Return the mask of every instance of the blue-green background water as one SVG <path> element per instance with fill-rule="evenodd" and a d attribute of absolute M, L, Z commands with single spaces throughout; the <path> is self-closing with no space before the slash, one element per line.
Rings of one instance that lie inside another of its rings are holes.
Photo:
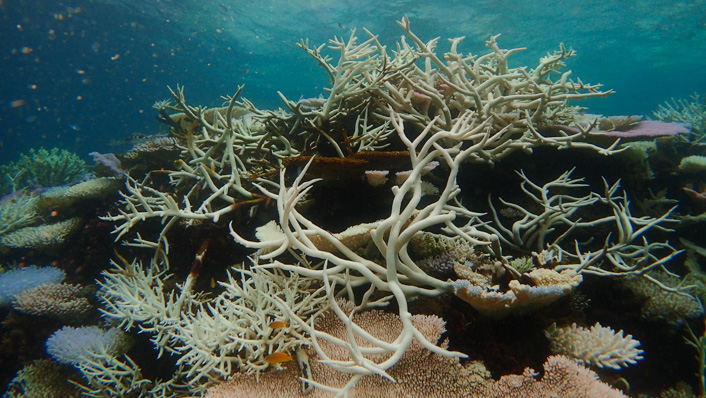
<path fill-rule="evenodd" d="M 280 107 L 277 89 L 293 99 L 318 95 L 327 82 L 325 74 L 308 55 L 294 45 L 302 38 L 309 38 L 313 44 L 323 43 L 333 36 L 350 35 L 350 28 L 367 28 L 392 45 L 402 33 L 395 21 L 408 14 L 414 31 L 422 38 L 467 36 L 462 50 L 482 54 L 487 37 L 501 32 L 501 47 L 527 47 L 527 51 L 513 57 L 512 66 L 536 66 L 537 59 L 563 42 L 579 51 L 568 67 L 585 82 L 599 82 L 616 91 L 611 97 L 583 103 L 593 112 L 607 114 L 648 114 L 656 105 L 672 97 L 683 97 L 706 90 L 706 1 L 560 1 L 556 0 L 514 1 L 345 0 L 258 1 L 208 0 L 70 1 L 0 0 L 0 73 L 0 158 L 4 163 L 30 148 L 60 146 L 85 156 L 90 151 L 115 152 L 127 149 L 113 143 L 135 133 L 152 134 L 160 131 L 151 106 L 155 101 L 168 98 L 167 86 L 185 85 L 190 104 L 220 106 L 220 95 L 232 94 L 240 83 L 246 85 L 243 95 L 262 108 Z"/>

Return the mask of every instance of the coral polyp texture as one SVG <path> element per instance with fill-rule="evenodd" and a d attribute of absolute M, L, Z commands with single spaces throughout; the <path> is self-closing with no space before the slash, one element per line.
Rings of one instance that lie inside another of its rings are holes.
<path fill-rule="evenodd" d="M 683 216 L 670 198 L 641 184 L 671 172 L 696 180 L 699 157 L 684 155 L 683 167 L 656 157 L 657 150 L 684 144 L 690 135 L 684 125 L 642 120 L 640 116 L 612 117 L 586 114 L 576 101 L 602 98 L 613 92 L 575 77 L 563 67 L 577 53 L 562 44 L 531 66 L 512 66 L 514 56 L 524 48 L 502 49 L 498 36 L 489 37 L 484 54 L 462 53 L 463 38 L 452 39 L 445 53 L 438 50 L 439 38 L 424 41 L 412 31 L 408 18 L 397 22 L 404 34 L 391 52 L 374 33 L 337 38 L 317 47 L 303 39 L 298 45 L 329 75 L 329 85 L 321 97 L 291 101 L 282 92 L 283 109 L 262 110 L 243 97 L 243 85 L 217 109 L 189 104 L 184 85 L 170 90 L 172 99 L 155 103 L 159 121 L 169 128 L 168 135 L 152 136 L 123 155 L 93 154 L 107 176 L 39 194 L 36 205 L 63 209 L 85 200 L 103 198 L 122 187 L 120 198 L 101 219 L 114 224 L 115 254 L 107 269 L 101 269 L 96 296 L 103 326 L 63 327 L 46 341 L 49 356 L 76 369 L 76 386 L 86 396 L 371 396 L 584 397 L 625 396 L 583 365 L 619 372 L 628 365 L 638 367 L 651 358 L 631 335 L 643 317 L 632 317 L 619 332 L 601 325 L 557 327 L 568 319 L 586 319 L 596 290 L 628 295 L 625 285 L 646 286 L 666 303 L 681 302 L 679 310 L 659 306 L 643 318 L 668 320 L 671 327 L 704 314 L 696 296 L 705 280 L 692 265 L 690 279 L 679 277 L 684 244 L 675 244 Z M 75 286 L 56 279 L 30 285 L 22 292 L 9 286 L 5 302 L 24 314 L 56 318 L 68 323 L 90 316 L 92 307 Z M 5 230 L 0 230 L 0 247 L 41 250 L 63 244 L 82 224 L 77 217 L 38 226 L 8 215 Z M 501 328 L 527 321 L 521 332 L 475 333 L 474 327 Z M 634 180 L 621 178 L 622 162 L 634 162 L 641 173 Z M 22 195 L 4 206 L 36 206 Z M 145 367 L 166 356 L 169 364 L 156 371 Z M 126 334 L 134 335 L 142 349 L 130 351 Z M 525 334 L 543 339 L 528 349 Z M 647 298 L 634 293 L 635 311 Z M 530 368 L 545 362 L 543 376 Z M 631 131 L 629 146 L 620 142 Z"/>

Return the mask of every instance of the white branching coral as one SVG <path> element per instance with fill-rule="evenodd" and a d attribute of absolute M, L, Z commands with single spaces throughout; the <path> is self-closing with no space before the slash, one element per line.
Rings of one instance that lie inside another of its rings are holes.
<path fill-rule="evenodd" d="M 162 274 L 152 265 L 146 270 L 137 262 L 124 264 L 105 274 L 99 295 L 106 307 L 103 311 L 106 318 L 118 321 L 126 330 L 136 325 L 144 332 L 152 334 L 152 341 L 161 353 L 163 349 L 179 355 L 178 364 L 182 374 L 192 385 L 202 382 L 200 378 L 223 380 L 236 371 L 259 372 L 271 365 L 265 358 L 272 353 L 291 353 L 308 341 L 301 326 L 290 320 L 291 315 L 307 320 L 328 309 L 322 286 L 312 285 L 312 280 L 298 275 L 289 276 L 280 271 L 253 267 L 250 271 L 234 269 L 227 282 L 220 282 L 225 291 L 211 301 L 205 301 L 192 293 L 193 279 L 189 279 L 175 291 L 165 292 Z M 283 322 L 278 326 L 270 326 L 276 322 Z"/>
<path fill-rule="evenodd" d="M 643 351 L 639 348 L 640 342 L 632 338 L 632 335 L 625 335 L 623 331 L 616 332 L 609 327 L 604 327 L 598 322 L 589 329 L 574 324 L 559 328 L 555 323 L 544 332 L 550 342 L 550 348 L 553 353 L 568 356 L 581 363 L 602 368 L 619 369 L 634 364 L 642 358 Z"/>
<path fill-rule="evenodd" d="M 185 144 L 180 146 L 181 158 L 176 161 L 178 168 L 168 172 L 171 185 L 188 191 L 183 194 L 164 192 L 152 186 L 150 176 L 141 181 L 128 178 L 122 203 L 124 207 L 116 213 L 103 218 L 120 223 L 116 230 L 119 239 L 137 224 L 147 219 L 156 218 L 163 220 L 164 226 L 156 242 L 163 250 L 167 250 L 166 232 L 180 220 L 217 220 L 243 205 L 253 205 L 259 202 L 253 195 L 249 177 L 261 170 L 262 164 L 276 165 L 283 157 L 299 155 L 299 151 L 292 146 L 284 134 L 274 137 L 262 127 L 261 123 L 253 116 L 250 123 L 243 115 L 243 107 L 236 106 L 242 85 L 236 94 L 228 99 L 227 108 L 211 109 L 189 106 L 186 102 L 183 87 L 178 87 L 172 94 L 181 113 L 172 116 L 164 114 L 162 118 L 175 128 L 174 134 L 184 137 Z M 257 117 L 270 118 L 284 117 L 274 112 L 264 112 Z M 242 103 L 253 111 L 260 112 L 247 100 Z"/>
<path fill-rule="evenodd" d="M 461 163 L 472 153 L 487 143 L 488 135 L 486 122 L 476 122 L 471 112 L 460 118 L 452 130 L 433 133 L 430 127 L 412 141 L 405 135 L 401 118 L 392 112 L 391 123 L 408 149 L 412 166 L 409 176 L 401 185 L 392 188 L 395 197 L 389 216 L 361 230 L 366 240 L 373 243 L 372 252 L 360 253 L 344 243 L 346 234 L 332 234 L 308 220 L 296 209 L 296 204 L 311 188 L 316 180 L 304 181 L 305 169 L 289 187 L 282 172 L 277 191 L 273 192 L 261 187 L 263 193 L 276 201 L 282 233 L 274 235 L 272 240 L 261 242 L 247 241 L 235 232 L 230 232 L 238 242 L 266 253 L 260 256 L 260 260 L 268 260 L 292 250 L 300 254 L 298 264 L 288 264 L 277 261 L 262 266 L 281 269 L 323 281 L 332 301 L 334 291 L 343 288 L 353 300 L 353 288 L 367 286 L 368 290 L 363 297 L 363 308 L 382 305 L 391 299 L 397 301 L 402 328 L 393 344 L 382 342 L 357 329 L 348 315 L 334 306 L 335 312 L 348 327 L 352 334 L 348 342 L 336 339 L 300 322 L 313 337 L 312 343 L 316 347 L 319 341 L 330 341 L 349 350 L 354 361 L 329 361 L 334 368 L 353 375 L 351 381 L 342 389 L 342 393 L 354 387 L 357 380 L 364 375 L 377 374 L 388 377 L 387 372 L 415 340 L 433 352 L 448 356 L 458 356 L 439 347 L 423 338 L 410 319 L 406 300 L 421 295 L 436 295 L 451 291 L 451 283 L 427 275 L 411 258 L 408 252 L 408 244 L 418 233 L 433 226 L 444 227 L 448 234 L 467 241 L 471 244 L 489 245 L 493 236 L 478 230 L 469 222 L 459 226 L 452 222 L 457 218 L 472 219 L 478 215 L 462 207 L 456 198 L 460 191 L 456 183 L 456 174 Z M 422 204 L 421 176 L 431 162 L 444 162 L 451 170 L 438 200 L 428 204 Z M 378 361 L 360 356 L 353 336 L 366 340 L 381 353 L 390 353 L 389 359 Z M 389 295 L 372 302 L 371 297 L 376 290 Z M 449 149 L 441 145 L 443 141 L 458 143 Z M 468 141 L 477 143 L 463 149 L 460 144 Z M 322 250 L 325 244 L 330 249 Z"/>
<path fill-rule="evenodd" d="M 354 287 L 368 286 L 362 306 L 374 306 L 393 299 L 399 306 L 400 320 L 408 319 L 406 300 L 419 295 L 435 295 L 454 290 L 466 292 L 466 287 L 432 277 L 411 260 L 407 245 L 417 233 L 433 227 L 441 228 L 450 235 L 474 245 L 489 248 L 507 271 L 517 273 L 501 255 L 497 230 L 487 227 L 492 233 L 479 231 L 479 215 L 463 207 L 456 198 L 459 192 L 456 182 L 456 173 L 463 162 L 496 138 L 488 127 L 488 120 L 478 122 L 471 111 L 458 119 L 450 131 L 434 131 L 431 125 L 411 142 L 405 134 L 401 117 L 391 110 L 391 122 L 401 141 L 408 146 L 412 168 L 409 177 L 399 186 L 392 187 L 394 198 L 389 217 L 370 225 L 366 233 L 373 244 L 373 252 L 362 253 L 351 248 L 339 235 L 327 231 L 308 220 L 297 211 L 297 204 L 317 180 L 304 181 L 305 169 L 288 187 L 282 172 L 277 191 L 272 192 L 259 185 L 263 193 L 276 201 L 279 214 L 279 229 L 269 240 L 251 243 L 232 230 L 233 237 L 241 244 L 259 250 L 261 260 L 269 260 L 291 250 L 301 253 L 299 264 L 276 262 L 264 266 L 281 269 L 324 281 L 330 293 L 342 287 L 350 296 Z M 616 196 L 617 185 L 606 187 L 606 197 L 589 195 L 584 199 L 576 199 L 576 209 L 600 202 L 614 210 L 614 214 L 591 224 L 615 223 L 618 230 L 616 243 L 605 251 L 572 253 L 554 248 L 555 256 L 544 265 L 556 266 L 555 270 L 535 270 L 535 274 L 552 272 L 558 281 L 562 275 L 565 281 L 557 285 L 523 287 L 517 280 L 509 282 L 518 285 L 509 301 L 518 301 L 515 296 L 545 298 L 539 302 L 545 304 L 566 294 L 580 283 L 582 271 L 603 275 L 617 275 L 623 273 L 639 273 L 660 266 L 679 252 L 672 250 L 664 257 L 656 258 L 650 251 L 671 247 L 667 244 L 628 245 L 637 237 L 667 218 L 668 214 L 658 219 L 632 217 L 627 208 L 627 202 Z M 406 322 L 396 345 L 380 344 L 379 349 L 395 351 L 391 360 L 375 363 L 360 357 L 352 363 L 332 365 L 345 372 L 360 375 L 375 373 L 382 375 L 419 335 L 412 324 Z M 446 183 L 437 201 L 422 205 L 421 174 L 434 161 L 442 162 L 450 169 Z M 571 209 L 571 197 L 564 198 L 567 208 L 551 203 L 552 199 L 546 194 L 537 197 L 540 203 L 548 203 L 549 210 L 557 214 L 561 223 L 568 224 L 565 212 Z M 535 242 L 546 242 L 554 227 L 552 222 L 533 230 Z M 618 270 L 605 270 L 595 261 L 601 253 L 606 253 L 617 264 Z M 389 292 L 384 301 L 369 301 L 375 291 Z M 309 332 L 318 340 L 328 338 L 312 327 Z M 562 256 L 581 260 L 577 264 L 561 263 Z M 431 351 L 454 355 L 422 342 Z M 560 183 L 572 185 L 567 172 Z M 645 256 L 638 261 L 631 261 L 640 253 Z M 353 379 L 343 390 L 353 388 Z M 349 349 L 355 352 L 355 345 L 350 341 Z M 514 233 L 523 228 L 513 228 Z M 459 219 L 467 221 L 458 224 Z"/>
<path fill-rule="evenodd" d="M 310 279 L 295 275 L 290 276 L 276 270 L 270 271 L 256 267 L 252 271 L 238 270 L 236 278 L 231 274 L 228 281 L 220 283 L 226 290 L 211 302 L 199 304 L 198 308 L 190 314 L 185 314 L 171 337 L 171 349 L 181 355 L 177 363 L 185 365 L 187 378 L 198 380 L 199 376 L 227 378 L 236 370 L 247 373 L 261 372 L 275 363 L 267 360 L 269 355 L 277 353 L 291 355 L 303 345 L 308 344 L 308 338 L 300 325 L 290 320 L 289 311 L 299 319 L 312 319 L 328 308 L 322 287 L 316 288 Z"/>
<path fill-rule="evenodd" d="M 654 118 L 661 121 L 668 122 L 676 122 L 689 124 L 696 134 L 695 141 L 702 141 L 706 136 L 706 104 L 704 104 L 702 96 L 697 93 L 693 93 L 689 98 L 672 99 L 658 106 L 653 113 Z"/>
<path fill-rule="evenodd" d="M 573 123 L 577 109 L 567 105 L 568 101 L 609 95 L 613 91 L 599 91 L 600 85 L 591 85 L 570 78 L 570 72 L 560 73 L 565 61 L 577 54 L 561 45 L 559 50 L 540 59 L 537 67 L 529 70 L 525 67 L 511 68 L 508 63 L 510 56 L 525 49 L 521 48 L 506 50 L 500 48 L 494 35 L 485 43 L 491 52 L 479 56 L 462 53 L 459 49 L 463 37 L 451 39 L 451 48 L 443 54 L 437 54 L 438 38 L 425 42 L 412 32 L 410 20 L 404 18 L 398 23 L 405 33 L 391 56 L 376 36 L 366 30 L 367 40 L 360 42 L 354 30 L 348 39 L 337 38 L 328 42 L 328 49 L 340 55 L 336 61 L 325 53 L 326 44 L 312 48 L 306 40 L 298 44 L 327 71 L 331 85 L 328 96 L 320 100 L 318 106 L 309 107 L 300 102 L 289 101 L 280 94 L 289 110 L 304 124 L 323 125 L 363 106 L 380 120 L 387 120 L 387 110 L 389 106 L 404 117 L 405 121 L 421 129 L 429 125 L 434 118 L 438 118 L 434 131 L 451 128 L 465 111 L 472 110 L 482 119 L 490 119 L 491 134 L 502 131 L 505 138 L 488 147 L 486 156 L 472 157 L 468 160 L 491 162 L 505 156 L 516 149 L 548 144 L 563 147 L 582 135 L 578 133 L 572 137 L 564 133 L 550 139 L 539 134 L 536 128 L 547 122 L 564 125 Z M 552 80 L 555 74 L 560 78 Z"/>
<path fill-rule="evenodd" d="M 604 180 L 604 195 L 592 192 L 582 196 L 574 196 L 571 192 L 585 186 L 582 179 L 572 179 L 570 170 L 541 186 L 532 182 L 522 171 L 518 173 L 523 180 L 522 187 L 523 191 L 541 212 L 533 213 L 529 207 L 500 200 L 503 204 L 521 217 L 509 226 L 504 225 L 494 205 L 490 202 L 493 223 L 485 223 L 482 227 L 498 237 L 504 246 L 522 252 L 539 252 L 549 250 L 554 252 L 556 258 L 551 265 L 556 271 L 571 270 L 577 273 L 592 274 L 602 276 L 619 276 L 638 275 L 658 285 L 663 289 L 675 291 L 676 289 L 665 285 L 647 273 L 652 270 L 664 269 L 665 265 L 683 251 L 676 249 L 667 242 L 649 242 L 645 236 L 649 230 L 672 231 L 663 224 L 676 221 L 670 218 L 676 206 L 657 217 L 644 216 L 638 217 L 632 214 L 626 192 L 619 194 L 619 181 L 611 186 Z M 610 232 L 601 238 L 604 243 L 599 248 L 591 250 L 583 248 L 578 242 L 565 244 L 577 230 L 598 227 L 605 229 L 611 227 Z M 578 218 L 577 212 L 602 205 L 610 211 L 609 215 L 593 219 Z M 677 290 L 687 290 L 689 286 L 682 286 Z M 513 270 L 508 261 L 506 268 Z"/>
<path fill-rule="evenodd" d="M 441 55 L 436 53 L 438 38 L 424 43 L 411 31 L 409 19 L 404 18 L 399 24 L 413 44 L 402 39 L 392 57 L 374 34 L 367 32 L 369 38 L 361 43 L 353 31 L 349 39 L 337 38 L 329 42 L 330 49 L 340 54 L 337 60 L 323 53 L 325 45 L 312 48 L 306 40 L 298 44 L 326 70 L 332 82 L 326 98 L 293 102 L 280 95 L 290 113 L 257 110 L 248 100 L 237 101 L 242 88 L 227 100 L 226 107 L 215 109 L 191 106 L 187 103 L 182 86 L 172 91 L 175 106 L 160 107 L 160 117 L 183 142 L 177 170 L 168 171 L 171 184 L 186 191 L 182 196 L 154 188 L 149 177 L 142 181 L 129 179 L 121 211 L 103 218 L 119 223 L 116 232 L 120 238 L 137 224 L 149 218 L 160 218 L 165 226 L 156 242 L 166 248 L 166 232 L 180 219 L 217 221 L 238 208 L 257 204 L 262 200 L 250 182 L 259 175 L 275 175 L 279 164 L 304 152 L 327 147 L 339 158 L 345 158 L 347 151 L 380 151 L 397 139 L 394 117 L 398 118 L 414 130 L 428 130 L 423 137 L 473 123 L 478 129 L 460 141 L 449 136 L 449 147 L 461 141 L 473 148 L 462 156 L 466 162 L 494 163 L 518 150 L 529 151 L 538 146 L 552 146 L 558 148 L 589 148 L 603 154 L 614 153 L 614 146 L 603 148 L 582 141 L 588 131 L 570 132 L 555 129 L 545 134 L 541 127 L 550 122 L 554 125 L 570 125 L 577 110 L 567 105 L 568 101 L 607 95 L 612 93 L 570 78 L 567 71 L 555 81 L 551 78 L 575 52 L 562 47 L 556 53 L 542 58 L 534 69 L 508 67 L 508 57 L 523 49 L 501 50 L 493 36 L 486 44 L 492 51 L 482 56 L 464 55 L 457 50 L 462 38 L 453 39 L 450 51 Z M 351 125 L 352 135 L 330 127 L 334 121 Z M 175 115 L 167 115 L 166 108 L 180 111 Z M 447 146 L 446 140 L 434 140 L 438 145 Z"/>
<path fill-rule="evenodd" d="M 605 193 L 580 197 L 554 193 L 554 187 L 566 192 L 583 185 L 568 172 L 544 186 L 534 184 L 522 173 L 523 187 L 534 203 L 531 209 L 507 203 L 522 219 L 507 227 L 493 208 L 490 222 L 463 205 L 457 177 L 463 164 L 471 162 L 493 164 L 516 151 L 531 152 L 534 147 L 586 148 L 609 156 L 617 143 L 605 148 L 582 142 L 591 127 L 574 129 L 546 128 L 572 124 L 577 111 L 567 101 L 609 94 L 564 74 L 552 77 L 574 53 L 564 48 L 540 60 L 536 69 L 509 68 L 507 58 L 521 49 L 501 50 L 493 36 L 487 43 L 491 53 L 478 57 L 458 53 L 459 39 L 451 40 L 451 49 L 441 57 L 435 53 L 437 39 L 425 44 L 411 32 L 408 19 L 399 22 L 414 45 L 402 42 L 392 58 L 374 35 L 359 45 L 356 36 L 332 41 L 330 46 L 341 54 L 336 63 L 305 41 L 300 45 L 328 71 L 332 85 L 327 98 L 285 103 L 292 114 L 259 111 L 246 101 L 236 102 L 239 92 L 227 99 L 227 107 L 211 110 L 187 105 L 182 87 L 172 92 L 176 105 L 160 104 L 160 114 L 178 137 L 181 156 L 177 170 L 167 171 L 173 189 L 165 190 L 148 177 L 140 181 L 129 179 L 119 212 L 104 218 L 116 222 L 116 236 L 121 240 L 135 225 L 154 217 L 163 223 L 159 238 L 149 241 L 138 234 L 132 245 L 156 250 L 150 266 L 124 260 L 106 274 L 99 293 L 105 317 L 128 329 L 134 326 L 149 334 L 161 355 L 165 350 L 178 356 L 177 363 L 189 386 L 201 394 L 209 384 L 238 372 L 256 374 L 298 354 L 308 344 L 328 370 L 343 374 L 342 383 L 308 379 L 321 390 L 345 396 L 366 379 L 394 379 L 395 368 L 410 350 L 424 350 L 453 362 L 463 355 L 429 340 L 407 305 L 415 297 L 464 292 L 471 282 L 454 282 L 422 265 L 411 248 L 425 232 L 444 237 L 506 273 L 502 283 L 510 288 L 514 301 L 540 297 L 529 309 L 571 292 L 587 273 L 601 276 L 634 275 L 649 278 L 648 271 L 661 267 L 679 253 L 667 243 L 648 243 L 646 232 L 669 220 L 670 211 L 658 218 L 632 216 L 627 198 L 618 194 L 618 184 L 605 185 Z M 366 173 L 381 187 L 389 187 L 392 195 L 388 215 L 377 221 L 354 225 L 338 234 L 310 221 L 299 206 L 318 182 L 307 174 L 321 154 L 346 158 L 346 152 L 380 150 L 393 141 L 406 165 L 382 176 Z M 192 272 L 182 284 L 167 290 L 167 231 L 179 222 L 220 221 L 238 208 L 264 203 L 275 204 L 276 218 L 256 230 L 257 241 L 248 240 L 239 223 L 230 226 L 235 241 L 255 251 L 251 267 L 232 272 L 219 295 L 209 301 L 193 289 L 197 274 Z M 363 311 L 393 303 L 397 313 L 385 339 L 367 331 L 359 322 Z M 580 228 L 615 226 L 604 242 L 561 246 Z M 502 252 L 503 246 L 542 263 L 540 269 L 519 271 Z M 317 316 L 327 309 L 346 330 L 340 336 L 316 325 Z M 599 205 L 607 209 L 601 219 L 576 221 L 580 210 Z M 421 176 L 436 166 L 436 194 L 430 198 Z M 499 289 L 492 279 L 480 292 L 490 296 Z M 352 311 L 339 304 L 342 297 L 361 305 Z M 286 165 L 304 166 L 296 177 L 287 174 Z M 166 109 L 178 109 L 180 115 L 166 115 Z M 466 253 L 451 263 L 468 261 Z M 346 355 L 332 355 L 326 346 Z"/>

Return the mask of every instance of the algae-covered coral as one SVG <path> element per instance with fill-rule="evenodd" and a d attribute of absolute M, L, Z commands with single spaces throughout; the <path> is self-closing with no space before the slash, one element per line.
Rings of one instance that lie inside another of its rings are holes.
<path fill-rule="evenodd" d="M 593 319 L 606 312 L 568 302 L 580 293 L 596 300 L 629 291 L 618 281 L 637 278 L 657 290 L 688 298 L 694 286 L 679 276 L 683 251 L 676 241 L 683 215 L 673 206 L 634 206 L 654 186 L 643 186 L 647 173 L 621 183 L 619 138 L 593 133 L 601 118 L 587 119 L 576 101 L 610 94 L 561 70 L 575 52 L 562 45 L 532 67 L 513 67 L 511 56 L 522 49 L 502 49 L 495 35 L 486 42 L 486 54 L 463 54 L 461 38 L 452 39 L 449 51 L 437 52 L 438 38 L 425 42 L 413 32 L 408 18 L 398 22 L 404 35 L 392 52 L 370 31 L 362 41 L 356 34 L 314 48 L 305 40 L 298 45 L 327 72 L 331 83 L 324 97 L 291 101 L 281 94 L 285 109 L 263 110 L 242 97 L 242 86 L 219 108 L 189 105 L 184 86 L 171 90 L 172 100 L 155 103 L 159 120 L 170 128 L 168 140 L 161 140 L 178 159 L 152 159 L 153 170 L 131 164 L 122 198 L 101 220 L 113 223 L 115 240 L 122 244 L 97 281 L 101 320 L 108 326 L 122 328 L 152 350 L 99 350 L 71 362 L 83 379 L 77 382 L 88 396 L 236 396 L 251 385 L 287 396 L 358 396 L 399 383 L 384 396 L 424 396 L 430 389 L 417 377 L 426 369 L 439 369 L 435 390 L 443 396 L 508 396 L 507 388 L 521 389 L 509 396 L 555 392 L 563 387 L 621 397 L 622 393 L 599 381 L 595 373 L 566 357 L 549 357 L 552 350 L 593 366 L 618 369 L 651 361 L 651 349 L 639 341 L 653 336 L 641 329 L 640 302 L 614 312 L 636 310 L 636 317 Z M 150 366 L 159 358 L 169 358 L 169 365 L 152 372 Z M 540 383 L 532 370 L 545 362 L 546 374 Z M 522 337 L 506 325 L 524 322 Z M 136 148 L 122 158 L 139 158 L 144 149 Z M 666 184 L 659 169 L 650 185 Z M 485 366 L 465 358 L 485 361 L 498 381 L 493 381 Z M 443 340 L 444 319 L 450 324 Z"/>

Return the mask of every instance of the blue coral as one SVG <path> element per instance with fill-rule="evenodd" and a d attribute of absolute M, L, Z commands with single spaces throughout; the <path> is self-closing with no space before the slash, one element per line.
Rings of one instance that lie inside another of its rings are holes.
<path fill-rule="evenodd" d="M 56 361 L 63 364 L 76 365 L 95 355 L 105 354 L 114 355 L 119 355 L 125 352 L 128 345 L 127 336 L 118 329 L 111 329 L 105 330 L 95 326 L 87 326 L 75 328 L 69 326 L 65 326 L 52 334 L 47 340 L 45 345 L 48 354 Z"/>
<path fill-rule="evenodd" d="M 5 306 L 10 304 L 15 295 L 19 294 L 27 290 L 32 289 L 40 285 L 50 283 L 59 283 L 65 278 L 65 273 L 60 269 L 52 267 L 46 267 L 28 266 L 23 268 L 12 269 L 4 273 L 0 274 L 0 306 Z"/>

